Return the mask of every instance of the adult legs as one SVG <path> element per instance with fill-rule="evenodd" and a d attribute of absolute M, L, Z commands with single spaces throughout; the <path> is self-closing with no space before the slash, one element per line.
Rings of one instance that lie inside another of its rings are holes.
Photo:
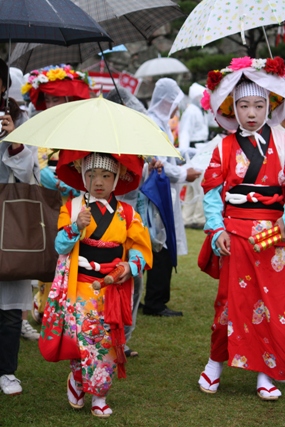
<path fill-rule="evenodd" d="M 135 328 L 139 304 L 140 302 L 143 290 L 143 277 L 137 276 L 134 279 L 134 290 L 133 299 L 132 320 L 132 325 L 130 326 L 125 326 L 124 329 L 126 339 L 126 343 L 128 343 Z M 125 352 L 127 356 L 136 356 L 139 354 L 136 352 L 131 351 L 127 344 L 126 344 L 125 347 Z M 136 353 L 137 354 L 132 354 L 132 353 Z"/>
<path fill-rule="evenodd" d="M 20 346 L 20 342 L 22 322 L 22 311 L 18 309 L 4 310 L 0 309 L 0 377 L 3 375 L 13 375 L 17 369 L 18 363 L 18 355 Z"/>
<path fill-rule="evenodd" d="M 172 271 L 172 263 L 169 251 L 165 247 L 159 252 L 153 252 L 153 265 L 152 269 L 147 271 L 147 278 L 146 287 L 145 302 L 143 310 L 143 314 L 157 314 L 161 312 L 167 308 L 166 304 L 170 299 L 170 286 Z"/>

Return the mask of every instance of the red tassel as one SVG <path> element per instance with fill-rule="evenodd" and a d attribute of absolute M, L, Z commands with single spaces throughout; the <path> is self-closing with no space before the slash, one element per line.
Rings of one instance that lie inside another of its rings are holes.
<path fill-rule="evenodd" d="M 117 375 L 118 379 L 125 378 L 126 378 L 126 373 L 124 364 L 119 364 L 118 362 L 117 367 Z"/>
<path fill-rule="evenodd" d="M 112 343 L 115 349 L 117 358 L 116 362 L 117 364 L 117 374 L 118 378 L 126 378 L 125 363 L 127 362 L 126 357 L 124 351 L 124 345 L 125 341 L 124 334 L 124 329 L 112 329 L 112 327 L 110 324 L 111 328 L 111 333 Z"/>
<path fill-rule="evenodd" d="M 125 363 L 127 362 L 126 357 L 124 351 L 124 347 L 121 345 L 117 345 L 115 348 L 117 356 L 117 374 L 118 378 L 126 378 L 126 376 Z"/>

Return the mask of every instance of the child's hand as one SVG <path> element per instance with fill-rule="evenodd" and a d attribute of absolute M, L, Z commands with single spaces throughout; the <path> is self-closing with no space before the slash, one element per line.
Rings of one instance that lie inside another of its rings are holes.
<path fill-rule="evenodd" d="M 230 238 L 229 234 L 225 231 L 223 231 L 219 236 L 217 239 L 216 244 L 216 246 L 220 253 L 220 255 L 227 256 L 231 254 L 230 251 Z"/>
<path fill-rule="evenodd" d="M 282 237 L 282 242 L 284 242 L 285 240 L 285 228 L 284 224 L 283 219 L 281 216 L 276 222 L 277 225 L 279 226 L 281 235 Z"/>
<path fill-rule="evenodd" d="M 86 208 L 85 208 L 79 213 L 76 221 L 78 229 L 81 230 L 82 230 L 90 224 L 91 220 L 91 216 L 90 207 Z"/>
<path fill-rule="evenodd" d="M 148 166 L 149 172 L 150 173 L 153 169 L 157 169 L 157 173 L 158 171 L 159 175 L 162 171 L 163 165 L 161 161 L 154 158 L 152 158 Z"/>
<path fill-rule="evenodd" d="M 124 267 L 124 271 L 122 275 L 121 275 L 119 279 L 116 283 L 121 284 L 123 283 L 131 277 L 131 271 L 130 266 L 128 262 L 119 262 L 118 265 L 122 265 Z"/>

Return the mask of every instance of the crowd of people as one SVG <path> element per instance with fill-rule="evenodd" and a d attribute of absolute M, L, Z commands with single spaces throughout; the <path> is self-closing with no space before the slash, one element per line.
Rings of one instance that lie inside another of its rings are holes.
<path fill-rule="evenodd" d="M 156 83 L 147 109 L 128 89 L 117 87 L 106 96 L 108 100 L 136 110 L 152 119 L 178 148 L 187 161 L 160 156 L 145 160 L 138 156 L 99 152 L 90 153 L 64 150 L 59 152 L 2 141 L 0 148 L 0 183 L 19 182 L 30 183 L 33 176 L 42 186 L 61 192 L 62 200 L 55 243 L 58 261 L 53 283 L 39 282 L 37 293 L 33 293 L 31 280 L 0 281 L 0 389 L 6 394 L 14 395 L 22 392 L 21 382 L 16 376 L 21 336 L 28 339 L 39 340 L 40 350 L 46 360 L 70 360 L 70 373 L 67 380 L 67 399 L 72 408 L 81 409 L 84 405 L 86 392 L 92 395 L 91 413 L 97 417 L 108 417 L 113 413 L 106 401 L 115 373 L 124 378 L 126 357 L 137 357 L 139 352 L 130 348 L 129 342 L 136 325 L 138 310 L 141 304 L 143 315 L 161 317 L 182 317 L 183 312 L 170 308 L 172 274 L 175 267 L 170 249 L 165 241 L 158 250 L 152 243 L 147 220 L 139 205 L 142 195 L 143 184 L 154 170 L 159 174 L 164 172 L 171 197 L 177 255 L 187 255 L 186 227 L 204 229 L 210 249 L 201 256 L 216 256 L 215 273 L 219 278 L 212 329 L 210 357 L 198 381 L 201 392 L 214 394 L 218 391 L 223 364 L 257 372 L 256 394 L 263 400 L 277 400 L 282 394 L 273 381 L 285 381 L 285 350 L 282 345 L 284 334 L 284 305 L 283 280 L 285 229 L 284 202 L 285 172 L 285 66 L 282 58 L 257 60 L 246 57 L 233 59 L 226 69 L 209 71 L 205 87 L 195 82 L 189 86 L 189 104 L 183 113 L 178 109 L 185 95 L 173 78 L 160 78 Z M 9 70 L 5 62 L 0 59 L 0 108 L 4 113 L 1 118 L 2 129 L 7 135 L 35 114 L 64 103 L 90 98 L 87 75 L 63 64 L 32 71 L 22 89 L 24 99 L 32 104 L 28 114 L 9 96 L 9 110 L 5 109 Z M 213 147 L 212 156 L 205 170 L 195 168 L 191 162 L 209 140 L 209 129 L 214 121 L 227 132 Z M 247 239 L 278 225 L 279 242 L 260 252 L 254 252 Z M 62 338 L 55 349 L 51 344 L 52 327 L 64 316 L 61 332 Z M 29 309 L 35 322 L 43 324 L 41 336 L 29 323 L 28 316 Z M 174 134 L 171 124 L 178 111 L 181 118 Z M 132 182 L 135 175 L 140 177 L 131 190 L 125 184 Z M 183 202 L 181 195 L 183 186 L 187 191 Z"/>

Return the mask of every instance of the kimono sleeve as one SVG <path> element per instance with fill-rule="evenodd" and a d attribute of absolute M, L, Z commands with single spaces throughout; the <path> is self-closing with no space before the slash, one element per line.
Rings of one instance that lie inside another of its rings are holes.
<path fill-rule="evenodd" d="M 142 255 L 146 263 L 145 269 L 149 270 L 152 266 L 153 258 L 152 250 L 152 246 L 149 233 L 148 228 L 144 225 L 140 216 L 137 212 L 133 210 L 133 214 L 132 219 L 127 231 L 127 238 L 125 246 L 127 253 L 130 249 L 139 251 Z"/>

